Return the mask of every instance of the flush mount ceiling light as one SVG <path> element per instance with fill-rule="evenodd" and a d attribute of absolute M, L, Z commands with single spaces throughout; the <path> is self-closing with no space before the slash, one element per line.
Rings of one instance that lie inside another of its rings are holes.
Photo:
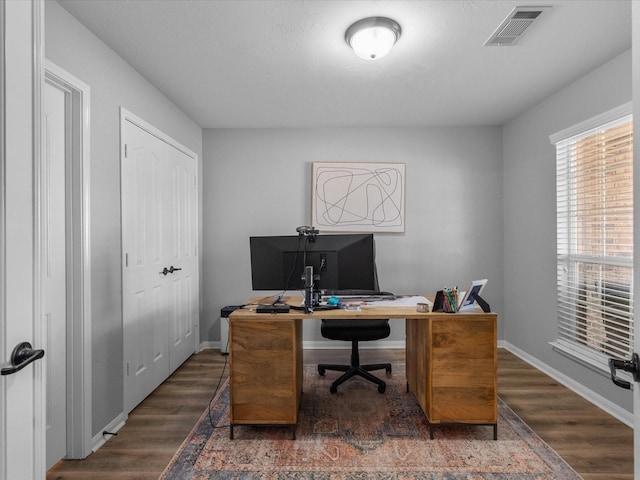
<path fill-rule="evenodd" d="M 370 17 L 358 21 L 353 24 L 346 30 L 345 37 L 346 42 L 354 51 L 360 57 L 367 60 L 375 60 L 383 57 L 388 54 L 391 49 L 400 37 L 401 33 L 401 28 L 399 24 L 391 19 L 383 17 Z"/>

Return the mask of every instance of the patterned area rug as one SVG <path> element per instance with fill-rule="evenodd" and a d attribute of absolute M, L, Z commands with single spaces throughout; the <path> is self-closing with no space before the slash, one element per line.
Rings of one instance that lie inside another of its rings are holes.
<path fill-rule="evenodd" d="M 460 425 L 437 427 L 434 440 L 429 440 L 429 429 L 424 415 L 412 394 L 406 392 L 404 365 L 395 365 L 391 376 L 378 371 L 387 383 L 386 394 L 378 394 L 376 386 L 357 377 L 341 385 L 336 395 L 329 394 L 329 384 L 338 376 L 338 372 L 327 372 L 324 377 L 319 376 L 314 366 L 305 366 L 303 392 L 300 419 L 294 441 L 289 428 L 240 426 L 234 427 L 234 440 L 229 439 L 228 398 L 228 383 L 221 388 L 211 405 L 211 410 L 205 412 L 163 473 L 160 479 L 246 479 L 257 480 L 290 479 L 335 480 L 347 479 L 476 480 L 482 479 L 545 480 L 553 479 L 576 480 L 582 478 L 500 400 L 499 407 L 498 440 L 493 440 L 493 427 Z"/>

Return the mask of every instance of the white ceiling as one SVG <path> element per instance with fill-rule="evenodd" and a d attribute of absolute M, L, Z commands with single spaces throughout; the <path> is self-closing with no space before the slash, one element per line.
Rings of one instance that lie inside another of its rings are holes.
<path fill-rule="evenodd" d="M 60 4 L 204 128 L 243 127 L 323 127 L 500 125 L 553 93 L 631 47 L 631 0 L 584 1 L 580 0 L 424 0 L 420 1 L 310 0 L 59 0 Z M 391 54 L 375 62 L 358 59 L 344 41 L 344 32 L 351 23 L 367 16 L 389 16 L 401 24 L 403 34 Z M 505 47 L 482 46 L 516 5 L 550 6 L 527 31 L 517 45 Z"/>

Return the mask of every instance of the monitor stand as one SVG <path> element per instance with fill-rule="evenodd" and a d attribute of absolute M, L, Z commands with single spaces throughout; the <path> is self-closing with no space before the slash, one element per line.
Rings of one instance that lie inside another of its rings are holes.
<path fill-rule="evenodd" d="M 313 266 L 305 266 L 305 271 L 303 277 L 305 287 L 304 302 L 304 313 L 313 313 L 315 305 L 314 296 L 314 279 Z"/>

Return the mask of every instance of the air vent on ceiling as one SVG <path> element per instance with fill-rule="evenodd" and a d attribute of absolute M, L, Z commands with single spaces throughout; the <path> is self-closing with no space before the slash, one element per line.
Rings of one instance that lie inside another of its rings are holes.
<path fill-rule="evenodd" d="M 523 34 L 540 15 L 544 10 L 551 7 L 527 7 L 521 6 L 514 9 L 494 32 L 489 39 L 485 42 L 484 46 L 507 46 L 514 45 Z"/>

